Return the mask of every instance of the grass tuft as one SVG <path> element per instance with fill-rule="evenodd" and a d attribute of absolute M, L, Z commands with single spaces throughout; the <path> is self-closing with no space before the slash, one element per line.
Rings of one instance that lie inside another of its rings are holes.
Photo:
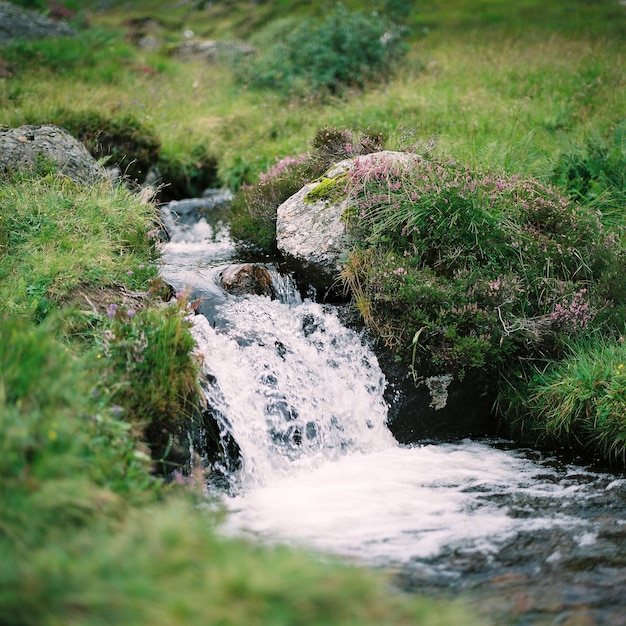
<path fill-rule="evenodd" d="M 42 177 L 20 175 L 0 181 L 0 311 L 41 320 L 80 287 L 125 287 L 132 290 L 145 288 L 149 279 L 157 276 L 156 214 L 153 206 L 141 203 L 137 197 L 121 187 L 113 187 L 105 182 L 85 188 L 64 177 L 53 175 Z"/>
<path fill-rule="evenodd" d="M 533 372 L 502 392 L 501 404 L 505 414 L 520 429 L 528 432 L 543 440 L 584 449 L 592 455 L 622 466 L 626 465 L 626 351 L 623 336 L 609 339 L 593 335 L 589 338 L 571 343 L 566 357 L 560 362 L 553 362 L 541 369 L 535 368 Z"/>

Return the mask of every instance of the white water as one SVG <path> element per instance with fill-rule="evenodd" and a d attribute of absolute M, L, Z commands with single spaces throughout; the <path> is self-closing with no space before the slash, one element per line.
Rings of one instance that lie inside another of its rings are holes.
<path fill-rule="evenodd" d="M 459 443 L 403 447 L 396 443 L 385 426 L 384 381 L 373 354 L 362 343 L 358 335 L 343 328 L 335 316 L 313 303 L 292 306 L 254 296 L 222 304 L 219 310 L 224 327 L 216 332 L 201 316 L 197 321 L 195 334 L 205 354 L 205 368 L 218 382 L 209 393 L 210 402 L 229 418 L 229 430 L 241 447 L 244 465 L 235 480 L 235 494 L 222 498 L 230 514 L 225 528 L 228 533 L 250 533 L 266 540 L 292 543 L 374 563 L 390 563 L 435 557 L 444 551 L 492 553 L 518 533 L 555 527 L 579 529 L 581 541 L 593 541 L 593 534 L 575 518 L 560 512 L 574 500 L 583 503 L 590 487 L 511 451 L 504 451 L 486 443 L 467 440 Z M 316 327 L 308 336 L 303 331 L 303 320 Z M 296 428 L 302 434 L 300 443 L 293 441 Z"/>
<path fill-rule="evenodd" d="M 355 333 L 342 326 L 333 311 L 311 302 L 301 302 L 293 290 L 279 302 L 261 296 L 229 297 L 215 284 L 216 267 L 234 254 L 229 242 L 196 233 L 177 237 L 166 247 L 164 277 L 180 289 L 184 285 L 201 286 L 208 298 L 215 296 L 213 323 L 198 315 L 194 330 L 212 384 L 207 390 L 208 401 L 224 419 L 220 427 L 232 435 L 242 449 L 242 467 L 232 478 L 233 490 L 220 496 L 229 512 L 224 532 L 251 534 L 262 539 L 301 545 L 373 563 L 396 563 L 433 558 L 445 553 L 490 555 L 521 532 L 557 527 L 570 530 L 579 545 L 593 545 L 596 537 L 594 526 L 565 512 L 573 501 L 582 506 L 600 487 L 579 468 L 556 469 L 525 457 L 522 452 L 506 451 L 488 443 L 467 440 L 458 443 L 403 447 L 395 442 L 385 424 L 387 410 L 383 398 L 385 382 L 374 355 Z M 281 289 L 287 295 L 288 279 Z"/>

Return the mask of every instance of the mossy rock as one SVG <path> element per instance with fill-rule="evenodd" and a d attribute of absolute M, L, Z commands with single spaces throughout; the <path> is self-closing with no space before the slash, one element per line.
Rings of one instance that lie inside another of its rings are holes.
<path fill-rule="evenodd" d="M 108 117 L 97 111 L 74 111 L 59 109 L 45 120 L 49 123 L 53 123 L 64 128 L 80 141 L 95 158 L 106 160 L 106 166 L 118 166 L 123 176 L 135 181 L 143 181 L 150 167 L 157 162 L 161 148 L 161 143 L 155 132 L 131 115 L 125 115 L 118 117 Z"/>
<path fill-rule="evenodd" d="M 322 177 L 314 188 L 307 192 L 304 198 L 304 203 L 314 203 L 318 201 L 323 201 L 331 203 L 339 203 L 347 197 L 346 190 L 346 185 L 348 178 L 347 171 L 335 177 Z"/>

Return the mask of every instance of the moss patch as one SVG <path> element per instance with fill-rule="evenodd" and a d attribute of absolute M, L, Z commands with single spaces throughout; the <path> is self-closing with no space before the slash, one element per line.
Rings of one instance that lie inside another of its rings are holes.
<path fill-rule="evenodd" d="M 335 177 L 323 177 L 319 180 L 318 184 L 307 193 L 304 198 L 304 203 L 314 203 L 318 201 L 324 201 L 330 203 L 337 203 L 347 198 L 346 188 L 346 184 L 348 180 L 348 173 L 343 173 Z"/>

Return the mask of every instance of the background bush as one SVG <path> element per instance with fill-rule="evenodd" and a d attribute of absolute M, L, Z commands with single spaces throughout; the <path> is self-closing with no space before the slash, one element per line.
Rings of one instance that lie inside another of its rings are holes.
<path fill-rule="evenodd" d="M 340 93 L 347 88 L 354 87 L 361 89 L 368 83 L 385 79 L 392 65 L 401 55 L 402 50 L 397 33 L 384 16 L 356 11 L 350 11 L 340 3 L 322 19 L 307 19 L 299 23 L 256 61 L 246 68 L 240 75 L 241 80 L 253 86 L 302 95 L 327 92 L 331 94 Z"/>

